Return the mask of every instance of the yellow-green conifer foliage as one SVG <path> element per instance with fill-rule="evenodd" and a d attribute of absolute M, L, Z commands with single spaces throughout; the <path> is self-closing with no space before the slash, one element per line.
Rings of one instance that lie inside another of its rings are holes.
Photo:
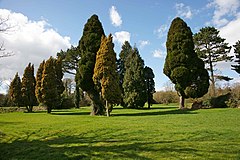
<path fill-rule="evenodd" d="M 33 106 L 37 104 L 37 100 L 35 95 L 35 91 L 36 81 L 34 75 L 34 66 L 33 64 L 32 66 L 30 62 L 26 68 L 25 68 L 22 80 L 22 87 L 21 92 L 22 90 L 22 95 L 23 105 L 26 106 L 28 112 L 32 112 Z"/>
<path fill-rule="evenodd" d="M 59 95 L 58 93 L 56 80 L 57 78 L 55 67 L 55 59 L 52 57 L 50 57 L 45 63 L 43 72 L 42 77 L 42 96 L 43 102 L 47 107 L 47 112 L 50 113 L 51 113 L 51 110 L 56 107 L 59 103 Z"/>
<path fill-rule="evenodd" d="M 36 83 L 35 94 L 39 103 L 43 103 L 42 94 L 41 87 L 42 89 L 42 76 L 45 63 L 45 61 L 43 61 L 39 66 L 38 71 L 37 69 L 36 79 Z"/>
<path fill-rule="evenodd" d="M 109 103 L 111 107 L 112 104 L 117 104 L 121 102 L 121 93 L 119 83 L 119 78 L 117 73 L 116 54 L 113 49 L 114 45 L 112 42 L 112 37 L 111 33 L 108 37 L 102 36 L 101 43 L 99 50 L 97 53 L 95 66 L 94 71 L 93 79 L 94 83 L 98 86 L 98 89 L 101 89 L 101 94 L 102 98 L 106 101 L 106 107 L 108 117 L 109 115 L 109 108 L 110 110 Z"/>

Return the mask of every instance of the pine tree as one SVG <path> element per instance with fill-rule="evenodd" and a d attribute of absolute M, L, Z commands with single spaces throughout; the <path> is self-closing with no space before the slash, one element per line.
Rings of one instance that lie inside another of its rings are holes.
<path fill-rule="evenodd" d="M 117 62 L 118 66 L 118 71 L 120 83 L 120 86 L 121 90 L 123 96 L 124 94 L 123 83 L 124 79 L 125 69 L 125 64 L 124 66 L 127 56 L 132 52 L 132 48 L 129 42 L 128 41 L 124 41 L 126 42 L 122 45 L 122 49 L 119 55 L 119 58 Z M 124 108 L 125 106 L 123 99 L 122 97 L 121 104 Z"/>
<path fill-rule="evenodd" d="M 22 106 L 22 98 L 21 85 L 21 81 L 19 75 L 18 77 L 18 73 L 16 73 L 16 74 L 10 85 L 9 90 L 9 92 L 10 98 L 14 106 Z"/>
<path fill-rule="evenodd" d="M 121 99 L 121 92 L 120 90 L 118 77 L 117 70 L 116 58 L 116 54 L 113 49 L 114 45 L 112 42 L 112 36 L 111 34 L 107 37 L 103 36 L 101 40 L 101 44 L 98 52 L 97 53 L 95 66 L 94 71 L 93 80 L 96 85 L 100 85 L 99 88 L 101 88 L 101 95 L 104 100 L 105 100 L 106 104 L 105 109 L 106 107 L 107 114 L 108 117 L 110 113 L 109 110 L 111 110 L 111 105 L 120 103 Z"/>
<path fill-rule="evenodd" d="M 130 108 L 136 108 L 143 107 L 146 101 L 147 101 L 146 88 L 144 76 L 144 62 L 140 56 L 139 53 L 138 49 L 135 47 L 130 53 L 127 57 L 125 63 L 124 62 L 125 67 L 125 71 L 123 85 L 124 92 L 123 99 L 126 106 Z"/>
<path fill-rule="evenodd" d="M 236 58 L 235 62 L 238 63 L 236 65 L 232 65 L 233 68 L 231 69 L 234 70 L 239 74 L 240 74 L 240 41 L 238 41 L 238 43 L 237 41 L 235 45 L 233 45 L 235 49 L 234 50 L 234 51 Z"/>
<path fill-rule="evenodd" d="M 45 63 L 43 72 L 42 77 L 42 97 L 44 103 L 47 107 L 47 112 L 50 113 L 53 108 L 57 108 L 56 107 L 59 103 L 59 97 L 56 80 L 57 80 L 57 78 L 55 66 L 55 59 L 52 57 L 50 57 Z"/>
<path fill-rule="evenodd" d="M 146 66 L 144 69 L 144 76 L 146 85 L 147 99 L 148 105 L 148 109 L 150 109 L 150 107 L 153 101 L 153 93 L 155 93 L 155 85 L 154 78 L 155 76 L 152 69 L 151 68 Z"/>
<path fill-rule="evenodd" d="M 232 56 L 227 55 L 230 51 L 231 47 L 228 46 L 228 43 L 225 42 L 225 39 L 220 37 L 219 32 L 216 28 L 212 27 L 205 27 L 201 29 L 200 30 L 200 31 L 194 35 L 194 37 L 195 49 L 198 55 L 205 63 L 209 65 L 207 69 L 210 71 L 210 79 L 212 86 L 213 96 L 215 96 L 215 86 L 216 78 L 219 77 L 224 77 L 222 76 L 216 76 L 214 73 L 216 62 L 226 61 L 230 61 L 232 60 Z"/>
<path fill-rule="evenodd" d="M 26 68 L 25 68 L 22 80 L 22 90 L 21 88 L 22 93 L 23 105 L 25 105 L 27 109 L 28 112 L 32 112 L 33 106 L 37 104 L 37 100 L 35 95 L 35 91 L 36 81 L 34 75 L 34 67 L 30 62 Z"/>
<path fill-rule="evenodd" d="M 44 68 L 45 62 L 44 60 L 39 66 L 38 71 L 37 69 L 36 79 L 36 83 L 35 94 L 37 98 L 38 102 L 39 103 L 43 103 L 42 94 L 42 90 L 41 92 L 42 88 L 42 76 Z"/>
<path fill-rule="evenodd" d="M 166 45 L 167 49 L 167 55 L 165 60 L 164 69 L 164 74 L 168 76 L 173 83 L 175 84 L 175 88 L 178 93 L 180 97 L 180 109 L 184 108 L 184 99 L 189 97 L 193 98 L 197 98 L 203 96 L 208 91 L 209 83 L 209 78 L 207 70 L 204 69 L 204 63 L 197 55 L 194 50 L 194 46 L 191 29 L 187 25 L 181 18 L 177 17 L 172 22 L 168 33 Z"/>
<path fill-rule="evenodd" d="M 76 76 L 76 81 L 83 91 L 86 91 L 92 101 L 93 109 L 91 115 L 103 115 L 104 113 L 104 105 L 103 105 L 98 92 L 95 88 L 95 86 L 92 78 L 93 76 L 94 68 L 96 60 L 96 56 L 97 52 L 99 49 L 102 35 L 105 35 L 104 32 L 101 22 L 99 20 L 97 15 L 93 15 L 87 22 L 84 27 L 83 34 L 79 42 L 78 48 L 80 53 L 81 58 L 79 61 L 79 69 Z"/>

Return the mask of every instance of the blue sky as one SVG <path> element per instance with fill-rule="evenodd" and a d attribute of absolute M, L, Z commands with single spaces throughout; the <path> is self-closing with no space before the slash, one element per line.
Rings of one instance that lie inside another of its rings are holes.
<path fill-rule="evenodd" d="M 197 0 L 193 1 L 185 0 L 175 0 L 171 1 L 159 0 L 140 1 L 136 0 L 123 0 L 119 1 L 115 0 L 112 1 L 108 0 L 95 1 L 91 0 L 82 1 L 78 0 L 43 0 L 39 1 L 27 0 L 0 0 L 0 17 L 9 16 L 10 22 L 8 22 L 17 28 L 8 35 L 0 35 L 0 40 L 3 41 L 7 49 L 14 52 L 14 56 L 2 59 L 0 59 L 0 79 L 6 80 L 14 76 L 16 72 L 22 73 L 26 65 L 30 62 L 34 63 L 36 68 L 43 59 L 47 59 L 51 55 L 55 56 L 60 49 L 66 50 L 70 45 L 77 45 L 82 33 L 84 25 L 89 17 L 94 14 L 97 14 L 104 28 L 105 34 L 113 33 L 115 46 L 115 52 L 119 54 L 121 47 L 121 43 L 125 40 L 129 40 L 132 46 L 137 46 L 146 65 L 154 69 L 155 76 L 156 90 L 161 90 L 168 79 L 162 72 L 164 62 L 166 54 L 165 44 L 167 32 L 172 19 L 179 15 L 191 28 L 193 33 L 198 32 L 200 28 L 210 25 L 219 29 L 221 34 L 231 45 L 240 39 L 240 35 L 239 31 L 240 25 L 240 0 Z M 239 75 L 229 69 L 231 64 L 229 63 L 220 63 L 217 67 L 219 72 L 235 78 L 233 82 L 239 82 Z M 14 66 L 8 63 L 16 64 Z M 5 66 L 4 70 L 1 66 Z"/>

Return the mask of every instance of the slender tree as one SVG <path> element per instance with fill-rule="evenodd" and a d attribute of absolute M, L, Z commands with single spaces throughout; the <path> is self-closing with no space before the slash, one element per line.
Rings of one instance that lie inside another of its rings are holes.
<path fill-rule="evenodd" d="M 22 90 L 21 88 L 22 93 L 23 105 L 25 105 L 27 109 L 28 112 L 32 112 L 33 106 L 37 104 L 37 100 L 35 95 L 35 91 L 36 81 L 34 75 L 34 66 L 29 63 L 27 67 L 25 69 L 22 80 Z"/>
<path fill-rule="evenodd" d="M 83 91 L 86 91 L 92 101 L 92 111 L 91 115 L 103 115 L 104 113 L 104 106 L 101 100 L 98 92 L 95 87 L 92 77 L 93 77 L 94 68 L 96 60 L 96 56 L 97 52 L 99 49 L 102 35 L 105 35 L 104 32 L 101 22 L 99 20 L 97 15 L 93 15 L 87 22 L 84 27 L 83 34 L 79 42 L 78 48 L 80 53 L 81 58 L 79 61 L 79 69 L 76 76 L 76 81 Z"/>
<path fill-rule="evenodd" d="M 143 107 L 145 103 L 147 100 L 146 90 L 146 86 L 144 76 L 144 62 L 140 56 L 138 49 L 135 47 L 130 53 L 127 57 L 124 66 L 125 64 L 125 71 L 123 85 L 124 92 L 123 99 L 126 106 L 130 108 L 136 108 Z"/>
<path fill-rule="evenodd" d="M 59 101 L 58 99 L 59 104 L 58 102 L 57 106 L 60 107 L 61 105 L 61 100 L 62 102 L 61 96 L 64 90 L 64 86 L 62 80 L 63 76 L 62 65 L 62 60 L 61 58 L 57 58 L 56 60 L 55 58 L 55 64 L 56 78 L 56 82 L 58 94 Z"/>
<path fill-rule="evenodd" d="M 152 69 L 150 67 L 146 66 L 145 65 L 144 72 L 144 76 L 146 85 L 147 99 L 148 105 L 148 109 L 150 109 L 150 107 L 153 101 L 153 95 L 155 92 L 155 85 L 154 78 L 155 76 Z"/>
<path fill-rule="evenodd" d="M 14 106 L 22 106 L 22 98 L 21 85 L 21 81 L 19 75 L 18 77 L 18 73 L 16 73 L 16 74 L 10 85 L 9 90 L 9 92 L 10 98 Z"/>
<path fill-rule="evenodd" d="M 238 63 L 236 65 L 232 65 L 233 68 L 231 69 L 234 70 L 239 74 L 240 74 L 240 41 L 238 41 L 238 43 L 237 41 L 235 45 L 233 45 L 235 49 L 234 50 L 234 51 L 236 58 L 235 62 Z"/>
<path fill-rule="evenodd" d="M 105 109 L 106 107 L 107 115 L 108 116 L 110 115 L 111 105 L 120 103 L 121 99 L 121 91 L 120 89 L 117 71 L 116 56 L 116 54 L 113 49 L 114 48 L 114 44 L 112 42 L 112 36 L 111 34 L 107 37 L 103 36 L 101 40 L 101 44 L 98 52 L 97 53 L 95 66 L 94 71 L 93 80 L 96 85 L 100 84 L 101 91 L 101 95 L 104 100 L 105 100 L 106 104 Z"/>
<path fill-rule="evenodd" d="M 59 95 L 57 87 L 58 86 L 56 82 L 57 81 L 57 77 L 55 67 L 55 59 L 52 57 L 50 57 L 45 63 L 43 72 L 42 77 L 42 97 L 44 103 L 47 107 L 47 112 L 50 113 L 53 108 L 56 108 L 59 103 Z"/>
<path fill-rule="evenodd" d="M 217 77 L 214 72 L 216 64 L 216 62 L 226 61 L 230 61 L 232 60 L 232 56 L 227 55 L 230 51 L 231 47 L 228 46 L 228 43 L 225 42 L 225 39 L 220 37 L 219 32 L 216 28 L 212 27 L 205 27 L 201 29 L 200 30 L 200 31 L 194 35 L 194 37 L 195 49 L 198 55 L 207 65 L 207 69 L 209 70 L 210 74 L 210 79 L 213 93 L 212 96 L 215 96 L 215 87 L 216 77 Z"/>
<path fill-rule="evenodd" d="M 125 69 L 125 64 L 124 66 L 127 56 L 132 52 L 132 48 L 129 42 L 127 41 L 125 41 L 123 45 L 122 44 L 122 48 L 121 51 L 119 55 L 119 59 L 117 60 L 118 70 L 119 77 L 120 87 L 122 94 L 123 96 L 124 94 L 123 83 L 124 79 Z M 124 107 L 126 107 L 123 100 L 123 98 L 122 96 L 121 105 Z"/>
<path fill-rule="evenodd" d="M 44 68 L 45 62 L 46 61 L 42 61 L 42 64 L 41 62 L 37 71 L 36 78 L 36 83 L 35 94 L 38 101 L 38 103 L 43 103 L 42 94 L 42 76 Z"/>
<path fill-rule="evenodd" d="M 167 49 L 167 55 L 165 60 L 164 69 L 164 74 L 168 76 L 173 83 L 175 84 L 175 88 L 178 93 L 180 97 L 180 109 L 184 108 L 184 99 L 189 97 L 193 98 L 197 98 L 203 96 L 208 91 L 209 83 L 209 78 L 207 70 L 204 69 L 204 63 L 197 55 L 194 50 L 194 46 L 191 29 L 187 25 L 181 18 L 177 17 L 172 22 L 168 33 L 166 45 Z"/>

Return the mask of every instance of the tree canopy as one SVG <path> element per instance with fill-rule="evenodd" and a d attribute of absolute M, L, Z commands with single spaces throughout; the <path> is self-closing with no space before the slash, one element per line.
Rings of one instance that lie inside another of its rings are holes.
<path fill-rule="evenodd" d="M 225 61 L 230 61 L 232 60 L 232 56 L 227 55 L 230 51 L 231 47 L 228 46 L 228 43 L 225 42 L 225 39 L 220 37 L 219 32 L 216 28 L 212 27 L 205 27 L 201 29 L 200 30 L 200 31 L 194 35 L 194 37 L 195 49 L 199 57 L 208 65 L 207 68 L 210 72 L 210 82 L 211 80 L 213 94 L 211 95 L 215 96 L 215 87 L 216 77 L 217 77 L 214 72 L 215 69 L 214 68 L 216 64 L 216 62 Z"/>
<path fill-rule="evenodd" d="M 200 97 L 207 93 L 209 85 L 209 79 L 208 72 L 204 68 L 204 63 L 197 55 L 194 50 L 194 46 L 191 29 L 187 25 L 181 18 L 177 17 L 172 22 L 168 33 L 166 45 L 167 49 L 167 55 L 165 60 L 164 69 L 164 74 L 168 76 L 175 85 L 176 90 L 180 96 L 180 108 L 184 108 L 184 99 L 189 97 L 194 98 Z"/>
<path fill-rule="evenodd" d="M 239 74 L 240 74 L 240 41 L 239 41 L 235 43 L 237 44 L 234 45 L 234 51 L 236 58 L 236 60 L 234 62 L 238 63 L 236 65 L 232 65 L 233 68 L 231 69 L 234 70 Z"/>
<path fill-rule="evenodd" d="M 150 110 L 150 105 L 152 104 L 153 100 L 153 93 L 155 93 L 155 85 L 154 78 L 155 76 L 152 69 L 150 67 L 146 66 L 145 65 L 144 71 L 144 75 L 146 86 L 147 97 L 148 107 Z"/>
<path fill-rule="evenodd" d="M 14 106 L 22 106 L 22 94 L 21 89 L 22 85 L 21 84 L 21 80 L 17 72 L 16 74 L 10 85 L 9 90 L 9 92 L 10 98 Z"/>

